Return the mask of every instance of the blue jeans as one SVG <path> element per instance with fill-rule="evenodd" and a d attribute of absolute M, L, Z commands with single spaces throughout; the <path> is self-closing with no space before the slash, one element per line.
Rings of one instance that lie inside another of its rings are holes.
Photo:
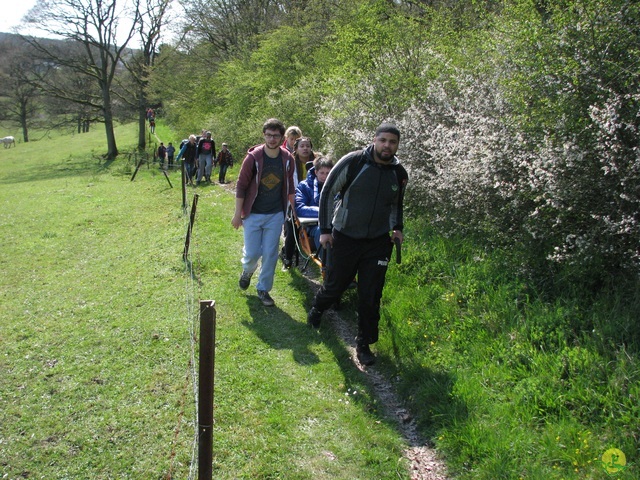
<path fill-rule="evenodd" d="M 261 271 L 256 286 L 257 290 L 271 291 L 273 284 L 275 269 L 278 257 L 279 243 L 284 221 L 284 211 L 273 214 L 262 214 L 252 213 L 243 220 L 244 242 L 242 262 L 243 270 L 252 273 L 256 270 L 258 262 L 261 257 Z"/>
<path fill-rule="evenodd" d="M 201 181 L 203 176 L 208 179 L 211 175 L 212 169 L 212 155 L 199 155 L 198 167 L 197 182 Z"/>
<path fill-rule="evenodd" d="M 196 171 L 195 160 L 192 162 L 186 162 L 185 167 L 186 168 L 187 180 L 192 183 L 194 178 L 196 175 Z"/>

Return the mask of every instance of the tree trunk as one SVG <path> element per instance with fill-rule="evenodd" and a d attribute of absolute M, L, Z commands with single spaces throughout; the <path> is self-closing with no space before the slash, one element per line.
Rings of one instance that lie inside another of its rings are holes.
<path fill-rule="evenodd" d="M 107 140 L 107 146 L 108 150 L 106 156 L 106 160 L 114 160 L 119 153 L 117 148 L 114 130 L 113 116 L 109 88 L 108 86 L 103 85 L 102 88 L 105 127 Z"/>
<path fill-rule="evenodd" d="M 143 152 L 146 148 L 146 101 L 144 93 L 141 91 L 139 94 L 139 103 L 138 107 L 139 113 L 139 129 L 138 150 Z"/>
<path fill-rule="evenodd" d="M 23 139 L 24 142 L 27 143 L 29 142 L 28 127 L 27 121 L 28 119 L 27 109 L 27 105 L 24 103 L 21 104 L 20 113 L 21 111 L 20 117 L 20 121 L 22 129 Z"/>

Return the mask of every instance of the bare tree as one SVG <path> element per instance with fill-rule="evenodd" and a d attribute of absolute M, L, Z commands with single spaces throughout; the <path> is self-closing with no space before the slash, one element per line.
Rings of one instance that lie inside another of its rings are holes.
<path fill-rule="evenodd" d="M 1 118 L 17 124 L 22 128 L 23 140 L 26 144 L 29 140 L 29 126 L 34 119 L 39 107 L 39 91 L 32 81 L 38 74 L 38 70 L 46 67 L 39 64 L 28 51 L 25 45 L 12 43 L 4 45 L 1 51 L 4 63 L 0 72 L 0 96 L 2 100 Z"/>
<path fill-rule="evenodd" d="M 49 115 L 58 119 L 58 125 L 75 125 L 79 134 L 88 132 L 92 123 L 101 122 L 103 118 L 102 99 L 99 87 L 92 77 L 87 76 L 67 67 L 56 65 L 47 69 L 46 74 L 41 76 L 38 83 L 41 85 L 46 82 L 49 87 L 46 95 L 43 100 L 44 105 Z M 80 45 L 74 42 L 72 45 L 68 46 L 66 55 L 82 56 L 82 49 Z M 69 100 L 67 92 L 73 92 L 73 100 Z"/>
<path fill-rule="evenodd" d="M 146 137 L 145 133 L 146 123 L 146 109 L 148 105 L 148 97 L 147 93 L 149 78 L 154 68 L 158 53 L 158 47 L 161 36 L 161 31 L 166 23 L 168 10 L 171 0 L 140 0 L 139 8 L 140 14 L 136 32 L 141 48 L 128 57 L 123 58 L 124 64 L 129 72 L 133 81 L 134 91 L 132 95 L 123 99 L 131 103 L 131 99 L 135 99 L 135 107 L 138 113 L 139 134 L 138 141 L 138 150 L 144 150 L 146 146 Z"/>
<path fill-rule="evenodd" d="M 88 100 L 84 94 L 80 99 L 74 91 L 65 89 L 60 85 L 53 85 L 46 77 L 41 79 L 43 88 L 49 93 L 64 99 L 86 105 L 89 100 L 91 106 L 101 110 L 106 132 L 107 148 L 106 158 L 110 160 L 115 158 L 118 154 L 114 130 L 114 118 L 112 108 L 112 85 L 116 74 L 121 65 L 123 55 L 127 50 L 127 46 L 135 33 L 140 19 L 139 0 L 131 0 L 131 7 L 120 9 L 117 0 L 39 0 L 35 7 L 30 10 L 24 19 L 39 31 L 45 32 L 44 36 L 65 39 L 69 45 L 76 44 L 82 49 L 79 55 L 69 55 L 67 48 L 59 48 L 59 44 L 34 37 L 25 37 L 26 41 L 32 45 L 36 52 L 57 67 L 63 67 L 93 79 L 99 87 L 100 97 Z"/>

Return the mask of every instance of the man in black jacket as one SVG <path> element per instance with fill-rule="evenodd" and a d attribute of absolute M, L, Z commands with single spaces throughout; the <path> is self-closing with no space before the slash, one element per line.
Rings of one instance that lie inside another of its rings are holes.
<path fill-rule="evenodd" d="M 385 278 L 394 240 L 403 241 L 403 203 L 408 174 L 395 155 L 399 146 L 400 132 L 394 124 L 383 123 L 376 130 L 372 144 L 362 151 L 352 152 L 342 157 L 330 172 L 322 191 L 319 208 L 320 243 L 326 249 L 331 248 L 331 258 L 323 285 L 315 297 L 307 318 L 309 325 L 319 329 L 322 313 L 338 300 L 357 274 L 358 280 L 358 334 L 356 338 L 356 349 L 358 360 L 364 365 L 372 365 L 376 360 L 368 346 L 378 340 L 379 309 Z M 341 199 L 335 204 L 337 194 Z"/>

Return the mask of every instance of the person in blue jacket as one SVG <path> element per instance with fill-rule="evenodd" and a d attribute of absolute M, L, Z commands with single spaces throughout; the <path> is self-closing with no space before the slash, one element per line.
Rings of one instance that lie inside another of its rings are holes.
<path fill-rule="evenodd" d="M 324 156 L 319 156 L 314 160 L 313 167 L 308 171 L 306 179 L 300 182 L 296 188 L 295 203 L 295 209 L 297 217 L 308 218 L 318 218 L 319 212 L 319 203 L 321 191 L 326 179 L 334 165 L 333 161 L 329 158 Z M 320 248 L 320 229 L 318 224 L 306 227 L 309 238 L 313 239 L 315 251 Z"/>
<path fill-rule="evenodd" d="M 178 163 L 182 157 L 183 159 L 186 176 L 185 179 L 190 185 L 194 186 L 193 179 L 196 172 L 197 140 L 196 136 L 192 134 L 189 137 L 187 141 L 183 141 L 177 159 Z"/>

